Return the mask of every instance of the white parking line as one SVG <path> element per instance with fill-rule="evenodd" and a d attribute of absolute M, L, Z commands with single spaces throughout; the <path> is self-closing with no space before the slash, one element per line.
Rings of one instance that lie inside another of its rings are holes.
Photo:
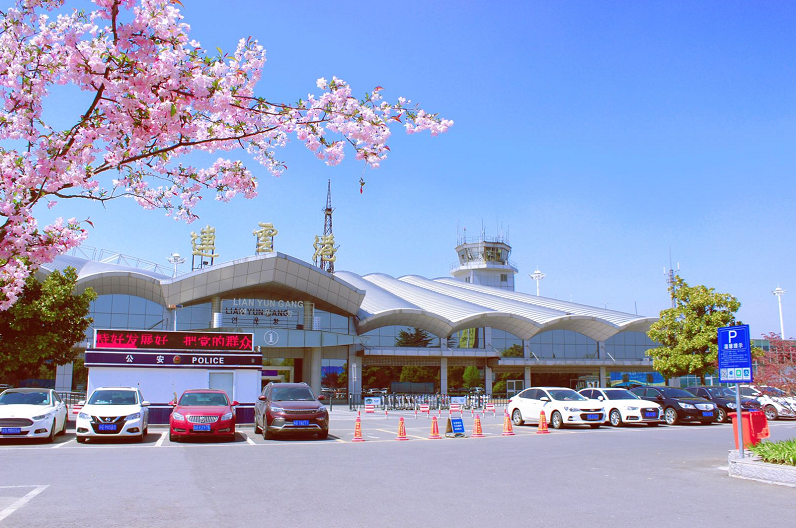
<path fill-rule="evenodd" d="M 167 434 L 166 432 L 162 432 L 160 437 L 158 441 L 155 443 L 154 447 L 156 447 L 157 448 L 162 446 Z"/>
<path fill-rule="evenodd" d="M 74 439 L 73 439 L 68 440 L 68 441 L 56 444 L 51 447 L 53 449 L 59 448 L 69 443 L 74 441 Z"/>
<path fill-rule="evenodd" d="M 245 437 L 248 444 L 253 445 L 258 445 L 250 438 L 249 438 L 248 434 L 244 433 L 240 433 Z"/>
<path fill-rule="evenodd" d="M 0 510 L 0 521 L 7 517 L 23 506 L 32 499 L 46 489 L 50 485 L 31 485 L 27 486 L 0 486 L 0 489 L 7 488 L 35 488 L 24 496 L 2 510 Z"/>

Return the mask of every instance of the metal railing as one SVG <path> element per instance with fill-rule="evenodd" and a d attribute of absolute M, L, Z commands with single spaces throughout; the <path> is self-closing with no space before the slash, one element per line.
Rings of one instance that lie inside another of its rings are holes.
<path fill-rule="evenodd" d="M 463 409 L 472 410 L 484 409 L 488 403 L 498 406 L 504 406 L 508 404 L 508 398 L 501 394 L 497 395 L 478 395 L 454 396 L 443 394 L 385 394 L 379 395 L 359 394 L 350 394 L 348 399 L 349 411 L 363 410 L 366 398 L 375 402 L 375 408 L 381 411 L 410 411 L 419 410 L 420 405 L 427 404 L 431 411 L 448 410 L 453 402 L 452 398 L 464 398 Z"/>

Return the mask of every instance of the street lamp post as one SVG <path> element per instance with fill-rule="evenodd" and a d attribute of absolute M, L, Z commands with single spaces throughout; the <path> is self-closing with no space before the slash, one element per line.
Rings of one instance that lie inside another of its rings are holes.
<path fill-rule="evenodd" d="M 786 339 L 784 332 L 783 318 L 782 311 L 781 298 L 787 291 L 778 286 L 772 293 L 777 297 L 778 301 L 779 312 L 780 326 L 780 339 Z"/>
<path fill-rule="evenodd" d="M 533 274 L 529 274 L 530 278 L 532 278 L 535 282 L 536 280 L 536 292 L 537 298 L 540 294 L 540 282 L 545 276 L 545 274 L 540 271 L 537 266 L 537 268 Z"/>
<path fill-rule="evenodd" d="M 177 266 L 183 264 L 186 260 L 183 258 L 181 258 L 180 254 L 175 252 L 169 257 L 165 259 L 174 266 L 173 274 L 173 278 L 176 278 Z"/>

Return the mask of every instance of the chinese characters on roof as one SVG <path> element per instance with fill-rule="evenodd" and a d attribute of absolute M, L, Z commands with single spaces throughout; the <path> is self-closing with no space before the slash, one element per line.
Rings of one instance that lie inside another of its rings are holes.
<path fill-rule="evenodd" d="M 257 238 L 256 253 L 258 255 L 262 253 L 274 253 L 273 241 L 274 237 L 279 233 L 274 227 L 272 223 L 265 223 L 261 222 L 257 224 L 261 227 L 253 231 L 253 235 Z"/>

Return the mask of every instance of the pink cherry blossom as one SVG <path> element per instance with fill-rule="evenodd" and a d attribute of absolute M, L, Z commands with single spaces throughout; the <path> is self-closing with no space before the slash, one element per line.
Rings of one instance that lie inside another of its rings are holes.
<path fill-rule="evenodd" d="M 0 311 L 9 308 L 17 300 L 26 278 L 41 265 L 79 245 L 86 238 L 85 221 L 61 219 L 40 228 L 32 209 L 41 202 L 52 208 L 59 199 L 84 199 L 104 202 L 127 196 L 146 209 L 161 209 L 173 217 L 190 222 L 197 218 L 195 211 L 205 193 L 214 193 L 217 200 L 228 201 L 240 194 L 249 199 L 257 195 L 257 180 L 242 162 L 221 157 L 209 167 L 199 168 L 184 164 L 180 158 L 193 151 L 226 153 L 242 147 L 275 176 L 281 174 L 286 165 L 275 154 L 293 135 L 328 166 L 341 163 L 347 148 L 353 148 L 357 158 L 375 169 L 387 157 L 391 125 L 403 126 L 408 134 L 429 131 L 433 136 L 446 131 L 453 122 L 426 112 L 402 97 L 395 104 L 385 103 L 381 86 L 357 99 L 346 82 L 336 77 L 315 81 L 320 94 L 312 94 L 292 104 L 268 101 L 254 91 L 266 59 L 264 48 L 254 39 L 241 39 L 232 53 L 208 52 L 189 36 L 189 29 L 173 0 L 93 0 L 96 9 L 49 16 L 48 12 L 64 6 L 65 0 L 19 0 L 0 17 L 0 242 Z M 70 128 L 58 129 L 43 121 L 43 104 L 54 85 L 72 85 L 91 95 L 92 101 Z"/>

